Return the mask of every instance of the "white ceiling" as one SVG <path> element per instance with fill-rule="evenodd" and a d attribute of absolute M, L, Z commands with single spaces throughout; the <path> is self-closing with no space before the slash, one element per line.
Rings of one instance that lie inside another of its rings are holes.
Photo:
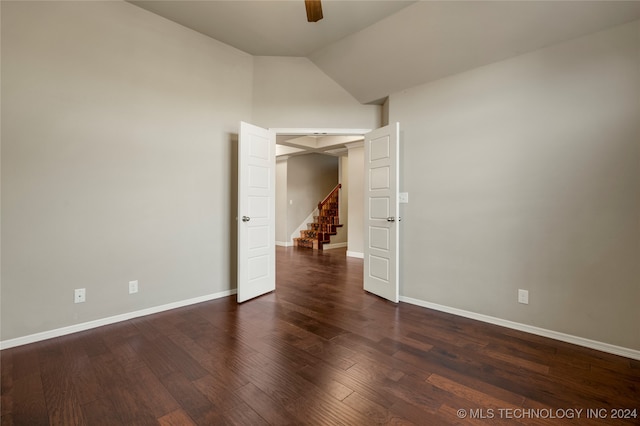
<path fill-rule="evenodd" d="M 304 0 L 129 0 L 129 2 L 251 54 L 257 56 L 307 56 L 319 49 L 329 45 L 382 19 L 415 2 L 414 1 L 364 0 L 322 0 L 324 18 L 316 23 L 307 23 Z"/>
<path fill-rule="evenodd" d="M 422 84 L 611 27 L 640 18 L 640 2 L 589 1 L 420 1 L 375 24 L 311 54 L 310 59 L 321 69 L 362 103 L 375 102 L 393 93 Z"/>
<path fill-rule="evenodd" d="M 300 134 L 296 135 L 287 135 L 277 134 L 276 156 L 287 156 L 311 153 L 315 153 L 329 155 L 338 156 L 347 151 L 346 144 L 364 140 L 362 135 L 324 135 L 320 136 L 311 134 L 304 135 Z"/>
<path fill-rule="evenodd" d="M 422 1 L 412 2 L 393 0 L 323 0 L 324 19 L 316 23 L 307 23 L 303 0 L 215 1 L 177 1 L 152 0 L 130 2 L 255 56 L 306 56 L 361 103 L 378 103 L 388 95 L 411 87 L 640 18 L 640 1 Z"/>

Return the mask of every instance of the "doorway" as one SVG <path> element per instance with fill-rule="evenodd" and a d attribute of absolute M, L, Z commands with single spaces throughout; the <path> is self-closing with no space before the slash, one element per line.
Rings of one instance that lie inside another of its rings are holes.
<path fill-rule="evenodd" d="M 362 257 L 364 258 L 364 289 L 397 303 L 399 283 L 398 268 L 398 245 L 399 225 L 395 222 L 398 214 L 399 172 L 399 124 L 385 126 L 369 133 L 366 129 L 347 131 L 343 129 L 329 129 L 325 132 L 313 129 L 264 129 L 242 122 L 239 138 L 238 197 L 238 244 L 238 303 L 274 290 L 276 286 L 275 267 L 275 202 L 276 134 L 298 135 L 302 133 L 311 134 L 300 147 L 288 147 L 302 151 L 306 149 L 319 150 L 326 148 L 323 137 L 349 134 L 364 138 L 363 142 L 349 141 L 345 143 L 363 145 L 347 147 L 364 151 L 363 161 L 351 163 L 363 163 L 363 196 L 359 199 L 364 201 L 360 215 L 350 210 L 349 217 L 362 219 L 365 225 Z M 260 224 L 249 223 L 254 216 L 260 220 Z"/>
<path fill-rule="evenodd" d="M 362 228 L 363 172 L 362 165 L 363 159 L 362 150 L 364 134 L 368 133 L 368 129 L 288 129 L 275 129 L 277 142 L 276 149 L 277 188 L 276 203 L 277 216 L 276 239 L 277 245 L 287 247 L 293 245 L 293 238 L 299 236 L 301 231 L 307 229 L 306 223 L 313 222 L 313 212 L 317 205 L 338 183 L 342 184 L 339 194 L 340 220 L 345 226 L 339 229 L 338 239 L 332 238 L 332 244 L 327 248 L 338 248 L 345 247 L 349 244 L 348 255 L 352 257 L 362 257 L 363 234 L 358 231 Z M 311 182 L 310 175 L 320 176 L 332 167 L 337 168 L 337 181 L 334 173 L 332 178 L 322 178 L 317 182 Z M 305 192 L 308 184 L 312 193 Z M 353 204 L 353 212 L 349 207 Z"/>

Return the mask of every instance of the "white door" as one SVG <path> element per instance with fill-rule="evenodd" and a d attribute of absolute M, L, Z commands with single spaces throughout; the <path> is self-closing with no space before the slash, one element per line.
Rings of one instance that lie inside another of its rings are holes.
<path fill-rule="evenodd" d="M 237 301 L 242 302 L 275 290 L 275 132 L 241 122 L 240 126 L 238 156 L 238 266 Z"/>
<path fill-rule="evenodd" d="M 372 293 L 396 303 L 399 297 L 399 270 L 398 266 L 399 228 L 399 208 L 398 203 L 399 181 L 399 124 L 395 123 L 373 131 L 365 135 L 365 174 L 364 179 L 365 191 L 364 279 L 364 289 Z"/>

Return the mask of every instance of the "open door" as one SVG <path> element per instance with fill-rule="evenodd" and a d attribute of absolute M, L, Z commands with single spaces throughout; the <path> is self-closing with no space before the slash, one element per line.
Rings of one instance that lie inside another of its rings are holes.
<path fill-rule="evenodd" d="M 398 266 L 399 258 L 398 254 L 399 242 L 399 207 L 398 203 L 399 181 L 399 124 L 395 123 L 373 131 L 365 135 L 365 149 L 364 188 L 365 198 L 364 273 L 364 289 L 372 293 L 396 303 L 399 299 L 399 270 Z"/>
<path fill-rule="evenodd" d="M 238 265 L 237 302 L 242 302 L 275 290 L 275 132 L 241 122 L 239 135 L 238 162 Z"/>

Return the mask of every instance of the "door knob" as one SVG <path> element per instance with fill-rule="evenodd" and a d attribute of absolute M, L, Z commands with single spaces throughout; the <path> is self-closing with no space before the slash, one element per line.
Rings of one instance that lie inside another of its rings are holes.
<path fill-rule="evenodd" d="M 242 216 L 242 220 L 243 222 L 247 222 L 250 221 L 250 217 L 246 216 Z"/>
<path fill-rule="evenodd" d="M 395 218 L 393 217 L 388 217 L 387 220 L 389 222 L 394 222 L 395 220 Z"/>

